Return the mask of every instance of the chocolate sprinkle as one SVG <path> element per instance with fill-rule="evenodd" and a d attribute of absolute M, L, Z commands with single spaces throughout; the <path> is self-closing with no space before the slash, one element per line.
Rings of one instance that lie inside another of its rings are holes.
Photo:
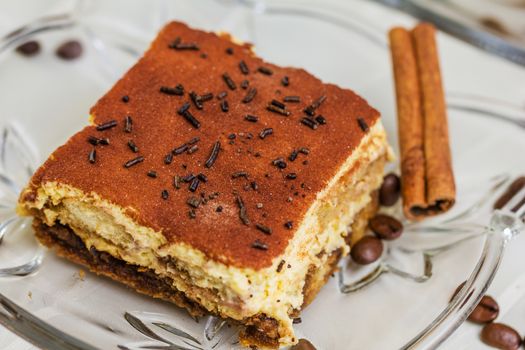
<path fill-rule="evenodd" d="M 302 323 L 302 321 L 301 317 L 297 317 L 293 319 L 293 324 L 298 324 Z"/>
<path fill-rule="evenodd" d="M 273 74 L 273 72 L 270 68 L 262 66 L 258 68 L 258 71 L 261 73 L 269 76 Z"/>
<path fill-rule="evenodd" d="M 185 102 L 179 109 L 177 112 L 178 114 L 182 115 L 187 111 L 188 111 L 191 106 L 189 102 Z"/>
<path fill-rule="evenodd" d="M 180 96 L 184 95 L 184 89 L 182 85 L 178 84 L 175 88 L 173 88 L 165 86 L 161 86 L 159 91 L 162 93 L 169 95 L 175 95 Z"/>
<path fill-rule="evenodd" d="M 186 183 L 191 181 L 197 177 L 193 174 L 191 173 L 181 178 L 183 182 L 187 182 Z"/>
<path fill-rule="evenodd" d="M 191 91 L 189 94 L 190 97 L 196 108 L 200 110 L 201 109 L 203 109 L 203 106 L 199 97 L 194 91 Z"/>
<path fill-rule="evenodd" d="M 281 84 L 286 87 L 289 86 L 289 78 L 288 76 L 284 76 L 281 80 Z"/>
<path fill-rule="evenodd" d="M 242 81 L 240 85 L 242 89 L 247 89 L 249 86 L 249 81 L 245 79 L 245 80 Z"/>
<path fill-rule="evenodd" d="M 218 141 L 216 141 L 213 146 L 208 159 L 205 163 L 205 166 L 210 169 L 216 160 L 220 150 L 220 142 Z"/>
<path fill-rule="evenodd" d="M 126 103 L 130 102 L 128 101 L 130 100 L 128 95 L 124 95 L 124 97 L 123 95 L 121 99 L 122 101 L 122 102 Z"/>
<path fill-rule="evenodd" d="M 248 114 L 246 114 L 244 119 L 246 120 L 254 123 L 258 121 L 258 117 L 254 115 Z"/>
<path fill-rule="evenodd" d="M 291 161 L 295 161 L 295 160 L 297 157 L 299 152 L 298 151 L 294 149 L 291 153 L 288 158 Z"/>
<path fill-rule="evenodd" d="M 96 151 L 94 147 L 90 152 L 88 156 L 89 163 L 94 164 L 96 161 Z"/>
<path fill-rule="evenodd" d="M 253 181 L 250 183 L 250 187 L 251 186 L 253 190 L 258 190 L 258 186 L 257 182 Z"/>
<path fill-rule="evenodd" d="M 286 175 L 286 179 L 295 179 L 297 178 L 297 174 L 295 173 L 290 173 Z"/>
<path fill-rule="evenodd" d="M 184 144 L 180 146 L 173 149 L 172 151 L 173 155 L 179 155 L 187 151 L 189 146 L 187 145 L 189 144 Z"/>
<path fill-rule="evenodd" d="M 245 61 L 243 60 L 242 59 L 239 63 L 239 67 L 242 73 L 246 75 L 250 74 L 249 73 L 249 69 Z"/>
<path fill-rule="evenodd" d="M 161 195 L 162 199 L 167 200 L 169 196 L 169 194 L 168 190 L 164 189 L 161 193 Z"/>
<path fill-rule="evenodd" d="M 257 89 L 255 88 L 251 88 L 243 99 L 242 102 L 243 103 L 248 103 L 252 101 L 256 95 L 257 93 Z"/>
<path fill-rule="evenodd" d="M 275 105 L 270 103 L 270 104 L 267 105 L 267 110 L 271 111 L 272 112 L 280 114 L 285 116 L 289 116 L 291 113 L 291 112 L 283 108 L 278 107 Z"/>
<path fill-rule="evenodd" d="M 148 171 L 147 176 L 153 178 L 157 178 L 157 172 L 153 170 L 149 170 L 151 171 Z"/>
<path fill-rule="evenodd" d="M 311 106 L 307 106 L 304 110 L 304 111 L 307 115 L 312 116 L 315 114 L 315 108 L 314 110 Z"/>
<path fill-rule="evenodd" d="M 200 122 L 191 114 L 189 110 L 188 110 L 181 115 L 196 129 L 200 128 Z"/>
<path fill-rule="evenodd" d="M 200 138 L 199 137 L 195 137 L 191 139 L 187 142 L 188 145 L 192 145 L 200 141 Z"/>
<path fill-rule="evenodd" d="M 129 133 L 133 132 L 132 131 L 132 128 L 133 124 L 131 116 L 129 116 L 129 115 L 125 117 L 125 123 L 124 132 Z"/>
<path fill-rule="evenodd" d="M 208 179 L 205 174 L 201 173 L 200 172 L 197 176 L 198 179 L 205 183 L 209 180 Z"/>
<path fill-rule="evenodd" d="M 304 147 L 303 147 L 299 149 L 299 152 L 303 154 L 307 155 L 311 152 L 310 151 L 308 148 Z"/>
<path fill-rule="evenodd" d="M 194 208 L 198 208 L 201 202 L 201 201 L 198 197 L 194 196 L 190 196 L 186 202 L 189 205 Z"/>
<path fill-rule="evenodd" d="M 99 139 L 93 136 L 89 136 L 88 138 L 88 142 L 93 145 L 95 146 L 98 145 Z"/>
<path fill-rule="evenodd" d="M 195 192 L 197 189 L 200 183 L 200 181 L 196 176 L 192 181 L 189 186 L 189 189 L 191 192 Z"/>
<path fill-rule="evenodd" d="M 257 229 L 261 231 L 262 232 L 267 235 L 271 235 L 272 233 L 272 229 L 264 225 L 257 223 L 255 225 Z"/>
<path fill-rule="evenodd" d="M 219 206 L 216 208 L 216 212 L 220 213 L 221 212 L 223 211 L 223 207 L 221 206 Z"/>
<path fill-rule="evenodd" d="M 126 162 L 124 165 L 125 168 L 129 168 L 140 163 L 144 161 L 144 157 L 143 156 L 139 156 Z"/>
<path fill-rule="evenodd" d="M 272 161 L 272 163 L 273 165 L 279 167 L 277 168 L 283 169 L 287 167 L 287 163 L 285 162 L 283 158 L 278 158 Z"/>
<path fill-rule="evenodd" d="M 217 99 L 221 100 L 225 98 L 228 95 L 227 91 L 223 91 L 221 92 L 217 95 Z"/>
<path fill-rule="evenodd" d="M 323 95 L 321 96 L 310 105 L 315 109 L 317 109 L 326 99 L 326 95 Z"/>
<path fill-rule="evenodd" d="M 164 163 L 168 165 L 172 163 L 173 158 L 173 154 L 171 152 L 167 154 L 164 158 Z"/>
<path fill-rule="evenodd" d="M 239 208 L 239 217 L 245 226 L 250 224 L 250 221 L 247 214 L 247 210 L 245 206 L 244 202 L 240 196 L 238 194 L 236 197 L 237 204 Z"/>
<path fill-rule="evenodd" d="M 229 110 L 229 105 L 227 100 L 222 100 L 220 105 L 221 107 L 222 112 L 228 112 Z"/>
<path fill-rule="evenodd" d="M 211 93 L 206 93 L 202 95 L 198 96 L 199 101 L 201 102 L 205 102 L 213 99 L 213 93 L 209 92 Z"/>
<path fill-rule="evenodd" d="M 316 130 L 318 126 L 317 122 L 315 120 L 305 117 L 300 120 L 300 122 L 303 124 L 309 127 L 313 130 Z"/>
<path fill-rule="evenodd" d="M 291 103 L 300 103 L 300 97 L 298 96 L 285 96 L 283 99 L 284 102 Z"/>
<path fill-rule="evenodd" d="M 131 140 L 129 140 L 127 144 L 128 144 L 128 146 L 132 152 L 137 153 L 138 153 L 139 150 L 135 143 Z"/>
<path fill-rule="evenodd" d="M 277 267 L 276 272 L 279 273 L 281 272 L 283 267 L 284 267 L 285 261 L 286 260 L 281 260 Z"/>
<path fill-rule="evenodd" d="M 241 177 L 248 178 L 248 173 L 245 171 L 236 171 L 238 172 L 234 172 L 231 177 L 232 177 L 232 179 L 238 178 Z"/>
<path fill-rule="evenodd" d="M 284 228 L 291 229 L 293 228 L 293 222 L 291 221 L 286 221 L 288 222 L 285 222 L 284 226 L 286 227 Z"/>
<path fill-rule="evenodd" d="M 200 49 L 198 45 L 195 43 L 182 43 L 175 47 L 174 48 L 174 49 L 179 50 L 198 50 Z"/>
<path fill-rule="evenodd" d="M 257 240 L 254 241 L 251 246 L 252 248 L 265 251 L 269 249 L 268 248 L 267 244 L 264 243 L 257 239 Z"/>
<path fill-rule="evenodd" d="M 231 90 L 235 90 L 236 89 L 236 85 L 235 83 L 229 75 L 230 74 L 224 73 L 222 76 L 222 77 L 226 84 Z"/>
<path fill-rule="evenodd" d="M 182 43 L 181 39 L 182 38 L 178 37 L 169 45 L 169 48 L 177 50 L 199 50 L 199 46 L 195 43 L 191 42 L 192 43 Z"/>
<path fill-rule="evenodd" d="M 304 111 L 308 115 L 313 117 L 315 113 L 315 111 L 326 99 L 326 95 L 323 95 L 316 100 L 310 105 L 305 108 Z"/>
<path fill-rule="evenodd" d="M 319 125 L 324 125 L 326 124 L 326 120 L 324 116 L 320 115 L 318 115 L 315 119 L 317 123 L 321 124 Z"/>
<path fill-rule="evenodd" d="M 102 124 L 99 124 L 96 128 L 97 131 L 102 131 L 110 129 L 118 125 L 116 120 L 112 120 L 107 122 L 106 122 Z"/>
<path fill-rule="evenodd" d="M 230 47 L 226 49 L 226 53 L 230 55 L 233 55 L 234 51 L 232 50 L 234 49 Z"/>
<path fill-rule="evenodd" d="M 285 108 L 286 110 L 286 105 L 283 103 L 277 100 L 273 99 L 272 100 L 270 103 L 270 104 L 275 106 L 284 110 Z"/>
<path fill-rule="evenodd" d="M 271 128 L 265 128 L 259 133 L 259 137 L 262 139 L 264 139 L 268 136 L 273 134 L 273 129 Z"/>
<path fill-rule="evenodd" d="M 176 175 L 175 177 L 174 175 L 173 181 L 173 185 L 176 189 L 180 189 L 180 182 L 182 181 L 180 176 Z"/>
<path fill-rule="evenodd" d="M 359 125 L 359 126 L 363 132 L 367 132 L 369 131 L 369 127 L 365 120 L 362 118 L 358 118 L 357 121 Z"/>
<path fill-rule="evenodd" d="M 192 145 L 187 151 L 188 154 L 192 154 L 198 150 L 198 146 L 196 145 Z"/>
<path fill-rule="evenodd" d="M 95 146 L 100 145 L 109 145 L 110 143 L 109 139 L 107 138 L 98 138 L 93 136 L 89 136 L 88 138 L 88 142 L 91 144 Z"/>

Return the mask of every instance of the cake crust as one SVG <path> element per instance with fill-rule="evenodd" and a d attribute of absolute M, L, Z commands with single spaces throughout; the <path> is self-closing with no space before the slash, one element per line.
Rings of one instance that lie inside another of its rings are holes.
<path fill-rule="evenodd" d="M 92 123 L 55 151 L 34 176 L 28 191 L 23 194 L 22 201 L 35 201 L 37 188 L 45 182 L 63 183 L 88 193 L 93 193 L 124 208 L 129 216 L 142 225 L 162 233 L 168 242 L 183 242 L 201 251 L 209 258 L 227 265 L 259 269 L 270 266 L 275 258 L 283 253 L 305 213 L 367 133 L 359 119 L 371 128 L 378 121 L 379 113 L 353 92 L 321 81 L 301 69 L 277 67 L 255 56 L 248 45 L 236 45 L 227 37 L 192 29 L 181 23 L 173 22 L 164 28 L 144 56 L 91 110 Z M 176 112 L 188 99 L 190 90 L 200 94 L 213 93 L 215 98 L 203 103 L 202 111 L 191 105 L 190 112 L 200 123 L 198 130 Z M 327 123 L 314 130 L 300 123 L 305 108 L 322 95 L 327 98 L 315 111 L 326 118 Z M 188 192 L 186 182 L 177 191 L 172 183 L 175 176 L 193 174 L 205 174 L 207 181 L 201 181 L 195 193 Z M 299 96 L 302 102 L 285 104 L 291 115 L 285 116 L 266 110 L 266 106 L 273 99 L 281 100 L 286 96 Z M 196 137 L 200 139 L 196 153 L 175 155 L 171 164 L 164 164 L 166 154 Z M 217 193 L 217 197 L 195 210 L 196 218 L 190 218 L 188 200 L 191 196 L 200 196 L 202 191 L 205 197 Z M 90 163 L 87 158 L 93 147 L 87 140 L 90 136 L 109 139 L 109 145 L 96 146 L 96 162 Z M 179 37 L 183 43 L 196 43 L 200 50 L 175 50 L 168 47 Z M 162 86 L 175 87 L 178 83 L 184 86 L 185 96 L 168 95 L 159 91 Z M 209 169 L 205 164 L 216 141 L 221 144 L 216 161 Z M 215 96 L 226 90 L 229 112 L 221 112 L 221 102 Z M 309 155 L 300 154 L 295 161 L 287 160 L 290 153 L 303 147 L 309 150 Z M 239 197 L 245 206 L 249 223 L 243 222 L 239 215 Z M 257 88 L 257 93 L 250 103 L 241 102 L 251 88 Z M 115 127 L 98 132 L 97 126 L 114 120 L 118 123 Z M 122 165 L 139 155 L 145 160 L 129 168 Z M 229 89 L 223 78 L 226 72 L 236 84 L 236 90 Z M 132 116 L 132 132 L 124 132 L 126 116 Z M 282 157 L 288 166 L 283 170 L 271 163 Z M 264 128 L 272 128 L 274 132 L 263 139 L 258 136 Z M 251 71 L 246 75 L 238 68 L 241 59 Z M 256 228 L 256 224 L 271 228 L 271 236 Z M 257 115 L 258 121 L 254 123 L 244 119 L 246 114 Z M 257 249 L 252 246 L 258 240 L 268 249 Z M 249 79 L 249 89 L 241 89 L 241 81 Z M 130 140 L 139 148 L 135 154 L 128 144 Z M 272 71 L 271 76 L 259 71 L 260 66 Z M 289 220 L 295 225 L 291 230 L 284 226 Z M 290 83 L 283 87 L 281 80 L 286 76 Z M 147 176 L 148 171 L 156 171 L 157 178 Z M 247 176 L 233 177 L 238 172 L 246 172 Z M 296 179 L 286 178 L 289 173 L 296 174 Z M 167 199 L 161 198 L 164 190 L 168 191 Z M 128 96 L 128 102 L 123 102 L 123 96 Z M 233 48 L 233 55 L 225 52 Z"/>
<path fill-rule="evenodd" d="M 91 271 L 99 275 L 105 276 L 124 284 L 143 294 L 156 298 L 171 302 L 187 310 L 188 313 L 194 317 L 199 317 L 207 315 L 208 311 L 204 309 L 186 293 L 173 288 L 173 281 L 167 277 L 160 277 L 154 272 L 118 259 L 105 252 L 101 252 L 92 247 L 88 249 L 80 238 L 69 227 L 61 225 L 49 226 L 36 217 L 33 222 L 33 227 L 38 239 L 42 244 L 55 251 L 58 255 L 76 263 L 87 267 Z M 266 348 L 277 348 L 279 344 L 279 325 L 278 321 L 263 314 L 259 314 L 241 321 L 229 319 L 242 327 L 240 338 L 244 345 Z M 315 297 L 336 269 L 342 255 L 341 249 L 332 252 L 322 269 L 309 269 L 303 289 L 304 300 L 301 308 L 292 312 L 292 317 L 298 317 L 301 311 L 312 302 Z M 365 234 L 366 224 L 378 209 L 378 196 L 377 191 L 372 196 L 372 201 L 356 215 L 354 222 L 350 228 L 353 237 L 361 237 Z M 227 319 L 229 315 L 214 314 Z"/>

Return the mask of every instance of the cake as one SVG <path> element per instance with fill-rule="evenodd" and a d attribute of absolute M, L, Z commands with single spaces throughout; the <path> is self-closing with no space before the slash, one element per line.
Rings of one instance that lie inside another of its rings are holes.
<path fill-rule="evenodd" d="M 89 124 L 56 150 L 36 172 L 20 196 L 18 210 L 21 215 L 32 216 L 36 237 L 60 256 L 87 267 L 95 273 L 121 282 L 141 293 L 173 302 L 195 316 L 213 314 L 229 320 L 241 326 L 240 340 L 243 345 L 264 348 L 276 348 L 297 342 L 293 329 L 293 321 L 327 281 L 341 258 L 349 253 L 350 245 L 363 235 L 368 220 L 377 210 L 377 196 L 389 150 L 379 113 L 353 91 L 324 83 L 302 69 L 275 66 L 257 57 L 249 44 L 237 44 L 230 36 L 191 29 L 183 23 L 171 22 L 163 28 L 144 55 L 91 109 Z"/>

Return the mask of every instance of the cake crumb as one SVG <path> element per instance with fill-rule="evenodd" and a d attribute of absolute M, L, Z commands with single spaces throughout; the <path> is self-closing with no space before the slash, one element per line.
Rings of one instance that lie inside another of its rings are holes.
<path fill-rule="evenodd" d="M 27 295 L 30 300 L 32 300 L 32 292 L 30 291 L 28 291 Z"/>
<path fill-rule="evenodd" d="M 78 278 L 79 280 L 84 281 L 85 277 L 85 271 L 81 269 L 81 270 L 78 271 Z"/>

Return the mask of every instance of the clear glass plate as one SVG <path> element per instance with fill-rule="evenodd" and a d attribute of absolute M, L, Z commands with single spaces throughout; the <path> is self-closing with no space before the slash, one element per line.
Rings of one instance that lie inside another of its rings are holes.
<path fill-rule="evenodd" d="M 99 277 L 40 248 L 33 238 L 28 220 L 13 219 L 17 194 L 32 172 L 49 153 L 87 123 L 88 109 L 136 59 L 136 53 L 148 46 L 143 36 L 136 36 L 129 23 L 117 22 L 113 28 L 108 18 L 94 13 L 84 17 L 81 11 L 73 17 L 70 25 L 50 26 L 45 31 L 27 32 L 9 40 L 11 48 L 25 38 L 37 37 L 44 45 L 44 51 L 35 58 L 23 58 L 8 48 L 0 56 L 0 100 L 2 107 L 0 145 L 0 322 L 15 333 L 41 347 L 62 349 L 236 349 L 236 327 L 211 317 L 195 320 L 173 305 L 140 295 L 115 282 Z M 437 347 L 462 323 L 489 285 L 499 264 L 506 241 L 501 233 L 485 231 L 493 200 L 514 176 L 524 172 L 524 162 L 517 162 L 516 151 L 525 149 L 525 119 L 516 118 L 518 107 L 474 96 L 451 85 L 448 96 L 451 140 L 458 190 L 457 204 L 449 214 L 418 224 L 406 223 L 406 232 L 401 239 L 390 244 L 380 262 L 370 267 L 358 267 L 346 260 L 341 263 L 341 270 L 326 285 L 312 304 L 302 314 L 302 323 L 295 325 L 298 336 L 309 340 L 319 349 L 404 349 Z M 325 80 L 354 89 L 380 110 L 392 144 L 397 145 L 395 110 L 390 61 L 385 32 L 362 17 L 376 5 L 364 3 L 354 9 L 334 0 L 322 3 L 303 1 L 224 1 L 173 2 L 165 10 L 170 16 L 207 29 L 229 31 L 241 39 L 253 42 L 260 56 L 279 64 L 303 67 Z M 83 41 L 86 51 L 81 59 L 69 62 L 59 61 L 53 54 L 53 49 L 60 41 L 74 37 Z M 16 347 L 16 340 L 0 332 L 0 343 Z M 456 287 L 467 279 L 466 285 L 451 303 L 450 298 Z M 440 44 L 446 45 L 449 38 L 439 36 Z"/>

